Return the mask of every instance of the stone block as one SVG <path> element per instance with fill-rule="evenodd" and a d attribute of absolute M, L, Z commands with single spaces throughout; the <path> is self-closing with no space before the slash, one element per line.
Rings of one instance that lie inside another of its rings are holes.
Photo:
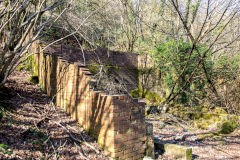
<path fill-rule="evenodd" d="M 153 134 L 153 125 L 150 123 L 146 123 L 146 132 L 147 136 L 146 147 L 146 156 L 150 157 L 154 159 L 155 158 L 154 149 Z"/>
<path fill-rule="evenodd" d="M 153 125 L 150 123 L 146 123 L 146 132 L 147 136 L 153 136 Z"/>
<path fill-rule="evenodd" d="M 166 155 L 172 158 L 179 160 L 192 160 L 192 148 L 185 146 L 174 144 L 164 143 L 159 141 L 154 143 L 156 149 L 163 151 L 164 151 L 164 155 Z"/>

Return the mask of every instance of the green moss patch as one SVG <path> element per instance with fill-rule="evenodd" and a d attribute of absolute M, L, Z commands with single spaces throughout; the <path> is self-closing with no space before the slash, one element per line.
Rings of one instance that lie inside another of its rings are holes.
<path fill-rule="evenodd" d="M 221 138 L 220 134 L 216 132 L 216 133 L 202 134 L 198 136 L 197 141 L 201 141 L 206 139 L 209 138 L 219 138 L 220 137 Z"/>
<path fill-rule="evenodd" d="M 209 120 L 210 119 L 215 116 L 218 116 L 214 114 L 210 114 L 206 113 L 204 114 L 202 114 L 203 119 Z"/>
<path fill-rule="evenodd" d="M 142 93 L 142 90 L 138 88 L 135 89 L 131 91 L 130 92 L 131 95 L 135 98 L 141 97 Z"/>
<path fill-rule="evenodd" d="M 192 120 L 197 120 L 203 117 L 203 114 L 201 113 L 189 113 L 189 118 Z"/>
<path fill-rule="evenodd" d="M 140 88 L 142 87 L 140 87 L 135 89 L 131 91 L 130 90 L 130 94 L 135 98 L 137 98 L 141 97 L 147 99 L 150 104 L 148 105 L 153 105 L 158 106 L 162 104 L 165 100 L 164 98 L 160 97 L 158 93 L 148 91 L 144 91 Z"/>
<path fill-rule="evenodd" d="M 39 79 L 38 76 L 31 76 L 29 79 L 29 81 L 35 84 L 38 84 L 39 83 Z"/>
<path fill-rule="evenodd" d="M 237 123 L 234 121 L 228 121 L 224 122 L 221 126 L 221 130 L 220 133 L 224 134 L 228 134 L 234 131 L 237 127 Z"/>
<path fill-rule="evenodd" d="M 20 65 L 17 69 L 19 71 L 21 71 L 25 69 L 25 66 L 24 65 Z"/>
<path fill-rule="evenodd" d="M 25 55 L 25 56 L 27 59 L 20 65 L 18 66 L 17 70 L 21 71 L 24 70 L 31 71 L 32 73 L 32 75 L 37 76 L 38 74 L 38 66 L 35 62 L 34 59 L 34 55 L 32 55 L 27 58 L 27 57 L 28 55 L 29 54 Z"/>
<path fill-rule="evenodd" d="M 199 119 L 193 121 L 194 126 L 201 129 L 209 129 L 214 128 L 219 130 L 219 133 L 224 134 L 228 134 L 232 132 L 238 127 L 238 123 L 239 121 L 238 117 L 234 115 L 224 114 L 203 114 L 203 116 Z"/>
<path fill-rule="evenodd" d="M 91 129 L 89 129 L 88 132 L 89 135 L 95 138 L 97 138 L 97 134 L 96 131 L 95 131 Z"/>
<path fill-rule="evenodd" d="M 94 65 L 87 65 L 87 67 L 92 74 L 95 74 L 99 72 L 100 66 Z"/>
<path fill-rule="evenodd" d="M 213 111 L 214 113 L 219 114 L 227 114 L 227 112 L 223 109 L 220 107 L 215 107 Z"/>

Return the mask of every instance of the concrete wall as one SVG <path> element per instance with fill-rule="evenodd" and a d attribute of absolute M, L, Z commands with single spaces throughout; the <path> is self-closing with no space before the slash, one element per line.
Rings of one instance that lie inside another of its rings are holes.
<path fill-rule="evenodd" d="M 128 95 L 107 95 L 107 93 L 101 92 L 91 91 L 90 82 L 92 79 L 91 74 L 87 68 L 79 63 L 66 61 L 59 53 L 42 53 L 34 55 L 35 62 L 38 67 L 38 73 L 40 85 L 46 92 L 50 96 L 54 98 L 56 105 L 63 109 L 92 135 L 96 138 L 97 142 L 103 147 L 105 152 L 112 157 L 118 159 L 141 159 L 144 157 L 146 136 L 144 104 L 138 102 L 138 100 L 130 98 Z M 37 42 L 31 47 L 34 52 L 38 51 L 42 48 Z"/>

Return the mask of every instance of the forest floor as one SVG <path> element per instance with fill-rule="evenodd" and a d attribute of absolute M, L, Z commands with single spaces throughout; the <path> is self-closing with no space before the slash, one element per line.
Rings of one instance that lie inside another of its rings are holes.
<path fill-rule="evenodd" d="M 192 129 L 187 129 L 176 123 L 172 122 L 168 124 L 164 123 L 161 116 L 157 115 L 151 115 L 146 118 L 146 122 L 153 124 L 153 133 L 155 141 L 158 140 L 165 143 L 177 144 L 185 146 L 188 146 L 192 148 L 193 156 L 193 160 L 240 160 L 240 137 L 237 129 L 230 134 L 212 137 L 206 138 L 202 140 L 198 140 L 198 137 L 211 133 L 212 132 L 208 130 Z M 170 158 L 165 156 L 159 155 L 157 159 L 170 160 Z"/>
<path fill-rule="evenodd" d="M 72 119 L 65 112 L 59 108 L 54 106 L 46 94 L 36 85 L 29 82 L 30 74 L 24 71 L 16 71 L 10 76 L 6 86 L 5 94 L 10 95 L 10 110 L 6 110 L 4 118 L 0 122 L 0 159 L 3 160 L 8 159 L 13 160 L 26 159 L 37 160 L 52 159 L 90 159 L 105 160 L 110 159 L 103 152 L 94 139 L 88 135 L 86 131 Z M 210 132 L 206 130 L 187 130 L 175 123 L 165 124 L 158 115 L 153 115 L 146 118 L 146 122 L 153 124 L 154 130 L 154 138 L 163 142 L 189 146 L 193 151 L 193 159 L 200 160 L 240 160 L 240 138 L 239 133 L 235 132 L 224 136 L 207 138 L 201 141 L 196 140 L 199 135 L 203 135 Z M 158 159 L 163 159 L 170 160 L 169 157 L 156 155 Z"/>
<path fill-rule="evenodd" d="M 59 108 L 54 106 L 51 101 L 43 91 L 37 85 L 30 83 L 28 79 L 30 76 L 26 71 L 15 71 L 9 78 L 8 82 L 6 84 L 5 94 L 11 95 L 9 102 L 11 109 L 6 111 L 5 114 L 6 114 L 0 122 L 0 160 L 22 160 L 33 160 L 58 159 L 62 160 L 71 159 L 71 160 L 78 159 L 90 159 L 105 160 L 110 159 L 104 155 L 102 150 L 93 138 L 87 134 L 85 130 Z"/>

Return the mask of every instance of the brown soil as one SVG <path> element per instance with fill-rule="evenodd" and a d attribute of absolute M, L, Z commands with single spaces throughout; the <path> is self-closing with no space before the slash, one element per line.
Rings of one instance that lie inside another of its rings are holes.
<path fill-rule="evenodd" d="M 173 124 L 165 124 L 165 127 L 160 117 L 156 115 L 152 115 L 146 119 L 146 122 L 154 124 L 153 125 L 153 134 L 155 138 L 156 139 L 160 140 L 163 142 L 168 143 L 172 143 L 191 147 L 192 149 L 193 155 L 193 159 L 196 160 L 240 160 L 240 136 L 238 132 L 238 129 L 234 132 L 230 134 L 222 136 L 223 137 L 215 137 L 207 138 L 201 141 L 196 140 L 200 135 L 204 135 L 210 132 L 206 130 L 191 129 L 193 130 L 185 130 L 181 127 L 176 124 L 172 123 Z M 170 158 L 165 156 L 159 156 L 158 159 L 169 160 L 170 160 Z M 177 137 L 184 137 L 184 139 L 182 138 L 178 139 Z"/>
<path fill-rule="evenodd" d="M 84 159 L 83 154 L 90 159 L 105 160 L 110 158 L 104 155 L 102 150 L 91 136 L 62 110 L 52 104 L 50 99 L 47 96 L 38 86 L 33 84 L 28 81 L 29 74 L 24 71 L 16 71 L 10 76 L 5 89 L 0 92 L 1 97 L 0 102 L 5 98 L 10 98 L 9 100 L 10 104 L 4 100 L 4 106 L 8 108 L 5 116 L 0 122 L 0 160 L 10 159 L 12 160 L 25 159 L 65 159 Z M 165 142 L 189 146 L 193 149 L 193 159 L 200 160 L 240 160 L 240 137 L 237 131 L 223 137 L 208 138 L 202 141 L 197 141 L 196 137 L 207 133 L 209 131 L 201 130 L 191 130 L 184 132 L 183 128 L 172 124 L 167 124 L 162 128 L 161 121 L 158 116 L 145 119 L 146 121 L 152 123 L 154 127 L 154 136 Z M 82 141 L 81 134 L 87 142 L 101 152 L 98 154 L 92 149 L 83 143 L 79 143 L 71 139 L 66 129 L 56 124 L 56 122 L 60 123 L 68 129 L 76 139 Z M 1 144 L 7 145 L 8 151 L 14 151 L 5 153 L 1 149 Z M 183 140 L 175 140 L 179 136 L 184 135 L 185 139 Z M 159 156 L 158 159 L 166 159 L 170 160 L 170 158 L 165 156 Z"/>
<path fill-rule="evenodd" d="M 48 159 L 80 159 L 84 159 L 84 156 L 90 159 L 105 160 L 109 158 L 103 154 L 103 152 L 94 139 L 86 133 L 87 132 L 65 113 L 59 108 L 54 106 L 51 101 L 43 91 L 38 86 L 33 84 L 28 81 L 29 74 L 24 71 L 16 71 L 10 76 L 6 86 L 8 89 L 9 95 L 12 95 L 9 101 L 11 105 L 15 109 L 8 110 L 2 120 L 0 120 L 0 160 L 9 159 L 30 159 L 32 160 L 39 159 L 43 160 Z M 88 144 L 92 145 L 97 150 L 101 153 L 96 153 L 92 148 L 87 146 L 83 141 L 82 136 Z M 70 138 L 68 131 L 70 131 L 73 137 L 83 142 L 80 143 Z M 1 151 L 1 144 L 7 145 L 6 150 Z M 64 127 L 56 124 L 59 123 L 64 126 Z M 9 151 L 4 153 L 7 149 Z M 63 128 L 66 127 L 67 130 Z"/>

